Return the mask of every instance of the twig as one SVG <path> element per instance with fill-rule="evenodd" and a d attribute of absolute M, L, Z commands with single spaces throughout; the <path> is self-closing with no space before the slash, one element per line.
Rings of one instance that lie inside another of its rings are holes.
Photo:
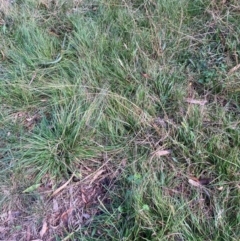
<path fill-rule="evenodd" d="M 240 68 L 240 64 L 237 65 L 231 69 L 230 70 L 228 73 L 230 75 L 234 72 L 238 70 Z"/>
<path fill-rule="evenodd" d="M 68 181 L 56 190 L 55 190 L 51 196 L 51 198 L 55 196 L 65 188 L 71 181 L 74 175 L 73 173 L 72 175 Z"/>

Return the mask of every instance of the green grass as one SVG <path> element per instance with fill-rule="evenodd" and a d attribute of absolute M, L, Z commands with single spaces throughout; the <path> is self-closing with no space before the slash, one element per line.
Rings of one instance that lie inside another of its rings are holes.
<path fill-rule="evenodd" d="M 111 185 L 105 185 L 108 201 L 99 201 L 99 211 L 88 224 L 80 227 L 69 227 L 64 232 L 54 233 L 54 240 L 178 240 L 239 240 L 240 213 L 239 209 L 240 187 L 239 183 L 240 161 L 240 134 L 239 121 L 240 109 L 239 94 L 240 90 L 239 69 L 231 73 L 231 69 L 240 63 L 239 23 L 239 4 L 237 0 L 225 1 L 195 0 L 152 1 L 140 0 L 122 1 L 118 0 L 80 1 L 49 1 L 17 0 L 11 5 L 5 4 L 0 16 L 0 162 L 1 214 L 20 209 L 26 213 L 25 220 L 10 225 L 0 220 L 0 226 L 5 228 L 4 239 L 16 237 L 19 241 L 27 239 L 16 230 L 20 227 L 25 230 L 27 222 L 32 220 L 34 227 L 31 231 L 31 237 L 38 238 L 48 205 L 41 197 L 38 188 L 29 194 L 22 192 L 36 183 L 41 185 L 50 180 L 52 191 L 56 189 L 73 174 L 80 180 L 88 180 L 84 172 L 86 166 L 89 176 L 103 168 L 111 178 Z M 210 184 L 197 187 L 187 181 L 193 177 L 211 179 Z M 189 99 L 206 101 L 205 105 L 189 103 Z M 161 155 L 161 150 L 170 150 L 170 155 Z M 53 238 L 53 233 L 48 233 L 46 239 Z"/>

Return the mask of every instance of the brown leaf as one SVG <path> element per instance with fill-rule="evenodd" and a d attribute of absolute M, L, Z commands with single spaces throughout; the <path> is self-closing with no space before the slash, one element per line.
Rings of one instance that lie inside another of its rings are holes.
<path fill-rule="evenodd" d="M 142 73 L 142 76 L 147 79 L 151 78 L 150 77 L 147 73 Z"/>
<path fill-rule="evenodd" d="M 203 106 L 207 103 L 207 100 L 199 100 L 188 98 L 187 97 L 186 102 L 187 102 L 191 104 L 197 104 Z"/>
<path fill-rule="evenodd" d="M 171 151 L 169 150 L 160 150 L 158 151 L 157 151 L 153 154 L 157 157 L 165 156 L 171 154 Z"/>
<path fill-rule="evenodd" d="M 40 234 L 41 239 L 47 231 L 48 229 L 47 223 L 48 222 L 44 221 L 42 227 L 42 228 L 39 234 Z"/>
<path fill-rule="evenodd" d="M 195 177 L 190 177 L 188 181 L 189 181 L 190 184 L 196 187 L 199 187 L 204 186 L 209 184 L 212 180 L 211 178 L 199 178 L 199 179 Z"/>
<path fill-rule="evenodd" d="M 82 192 L 81 196 L 84 203 L 86 204 L 87 202 L 86 196 L 85 196 L 83 192 Z"/>
<path fill-rule="evenodd" d="M 69 209 L 62 214 L 60 219 L 61 219 L 64 225 L 67 226 L 68 225 L 68 221 L 69 217 L 72 213 L 73 212 L 73 208 L 71 208 Z"/>
<path fill-rule="evenodd" d="M 199 187 L 202 185 L 199 183 L 200 182 L 192 179 L 190 179 L 188 180 L 189 184 L 193 185 L 191 186 Z"/>

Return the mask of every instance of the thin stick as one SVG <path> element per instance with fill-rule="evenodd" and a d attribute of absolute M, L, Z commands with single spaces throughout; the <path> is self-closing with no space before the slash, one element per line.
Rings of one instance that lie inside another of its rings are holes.
<path fill-rule="evenodd" d="M 238 70 L 240 68 L 240 64 L 237 65 L 231 69 L 230 70 L 228 73 L 230 75 L 234 72 Z"/>
<path fill-rule="evenodd" d="M 74 175 L 73 173 L 72 175 L 68 181 L 56 190 L 55 190 L 51 196 L 51 198 L 55 196 L 65 188 L 71 181 Z"/>

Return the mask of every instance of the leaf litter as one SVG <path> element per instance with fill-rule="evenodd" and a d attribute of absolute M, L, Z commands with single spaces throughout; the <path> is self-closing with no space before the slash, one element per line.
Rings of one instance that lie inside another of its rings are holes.
<path fill-rule="evenodd" d="M 199 179 L 195 177 L 190 177 L 188 180 L 189 184 L 190 184 L 195 187 L 200 187 L 210 184 L 212 180 L 211 178 L 199 178 Z"/>
<path fill-rule="evenodd" d="M 70 233 L 80 229 L 89 225 L 95 216 L 101 214 L 100 205 L 103 204 L 110 203 L 111 200 L 106 190 L 106 186 L 113 182 L 112 178 L 116 178 L 116 172 L 114 175 L 108 170 L 114 170 L 109 167 L 110 163 L 107 165 L 103 165 L 103 169 L 97 169 L 95 172 L 91 169 L 88 176 L 83 176 L 81 181 L 74 182 L 74 174 L 65 182 L 62 181 L 59 188 L 54 191 L 53 190 L 56 185 L 51 178 L 46 175 L 37 185 L 33 185 L 23 191 L 26 193 L 19 192 L 19 196 L 12 210 L 5 213 L 0 220 L 0 240 L 30 240 L 55 241 L 56 236 L 63 238 L 65 238 L 66 232 Z M 2 215 L 5 210 L 9 209 L 10 206 L 6 205 L 1 208 Z M 19 227 L 19 230 L 11 231 L 15 227 Z M 27 199 L 26 204 L 22 203 L 24 199 Z M 24 212 L 27 208 L 29 212 Z M 38 186 L 40 182 L 42 186 Z M 107 189 L 112 188 L 108 186 Z"/>

